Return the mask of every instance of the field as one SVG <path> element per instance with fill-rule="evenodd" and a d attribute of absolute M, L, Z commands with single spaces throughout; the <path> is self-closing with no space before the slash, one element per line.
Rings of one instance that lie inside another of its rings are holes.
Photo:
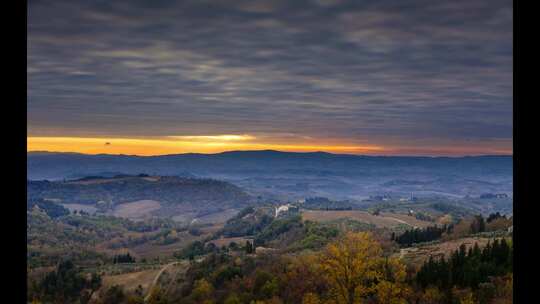
<path fill-rule="evenodd" d="M 237 244 L 242 246 L 245 245 L 246 241 L 248 240 L 252 241 L 252 239 L 244 237 L 231 237 L 227 238 L 221 238 L 214 240 L 213 240 L 208 243 L 212 243 L 218 247 L 227 246 L 231 243 L 234 242 Z"/>
<path fill-rule="evenodd" d="M 381 216 L 388 218 L 392 218 L 399 222 L 415 227 L 423 228 L 429 226 L 434 224 L 432 222 L 420 220 L 414 217 L 415 216 L 410 216 L 406 214 L 401 213 L 397 213 L 381 212 Z"/>
<path fill-rule="evenodd" d="M 201 232 L 203 234 L 212 234 L 217 232 L 223 228 L 225 224 L 221 223 L 220 224 L 208 225 L 200 226 L 202 227 L 198 228 Z"/>
<path fill-rule="evenodd" d="M 377 216 L 364 211 L 352 210 L 341 210 L 337 211 L 333 210 L 325 211 L 327 210 L 307 210 L 302 212 L 302 216 L 303 220 L 308 220 L 318 222 L 327 222 L 336 220 L 346 218 L 374 225 L 381 228 L 393 228 L 402 225 L 406 225 L 414 227 L 425 227 L 433 223 L 425 221 L 421 221 L 413 217 L 404 214 L 390 213 L 385 212 Z"/>
<path fill-rule="evenodd" d="M 161 206 L 159 202 L 152 200 L 142 200 L 138 201 L 133 202 L 120 204 L 116 206 L 112 212 L 113 216 L 126 218 L 133 219 L 141 219 L 145 217 L 151 216 L 151 212 L 160 209 Z"/>
<path fill-rule="evenodd" d="M 89 205 L 81 204 L 60 204 L 64 207 L 70 210 L 70 212 L 74 212 L 75 210 L 79 211 L 83 211 L 91 214 L 95 213 L 97 210 L 97 208 L 93 206 Z"/>
<path fill-rule="evenodd" d="M 441 257 L 444 255 L 447 259 L 453 251 L 458 250 L 461 244 L 465 244 L 467 250 L 476 243 L 481 248 L 485 247 L 489 241 L 493 242 L 494 238 L 472 236 L 474 237 L 469 237 L 437 243 L 434 243 L 401 249 L 399 253 L 395 255 L 403 259 L 407 262 L 412 264 L 419 265 L 425 261 L 431 256 L 436 257 Z"/>
<path fill-rule="evenodd" d="M 107 288 L 113 285 L 119 285 L 123 286 L 126 291 L 132 292 L 136 289 L 138 285 L 141 285 L 145 293 L 147 292 L 148 288 L 160 270 L 159 267 L 155 269 L 151 269 L 135 272 L 127 273 L 116 275 L 107 275 L 103 277 L 103 288 Z"/>
<path fill-rule="evenodd" d="M 172 256 L 175 252 L 180 250 L 186 246 L 191 242 L 200 238 L 196 237 L 183 236 L 180 241 L 171 244 L 165 245 L 157 245 L 150 243 L 146 243 L 130 248 L 130 251 L 134 252 L 138 256 L 142 258 L 151 259 L 161 257 L 167 257 Z"/>
<path fill-rule="evenodd" d="M 240 210 L 234 209 L 228 209 L 222 211 L 213 213 L 203 216 L 196 218 L 196 222 L 202 224 L 219 224 L 224 223 L 229 219 L 235 216 L 239 211 Z"/>
<path fill-rule="evenodd" d="M 103 282 L 102 289 L 105 290 L 114 285 L 121 285 L 126 292 L 134 292 L 140 284 L 142 291 L 145 296 L 154 285 L 160 285 L 167 291 L 174 283 L 176 278 L 187 270 L 189 264 L 186 262 L 173 262 L 168 264 L 156 265 L 148 269 L 137 271 L 113 275 L 105 275 L 103 278 Z"/>

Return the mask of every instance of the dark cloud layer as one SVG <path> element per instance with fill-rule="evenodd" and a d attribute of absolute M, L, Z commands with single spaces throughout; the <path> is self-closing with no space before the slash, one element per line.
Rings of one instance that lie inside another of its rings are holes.
<path fill-rule="evenodd" d="M 446 143 L 480 142 L 500 147 L 502 143 L 510 149 L 512 134 L 512 2 L 495 0 L 475 1 L 360 1 L 326 0 L 264 1 L 193 0 L 189 1 L 33 1 L 29 3 L 28 36 L 28 136 L 146 136 L 232 134 L 295 134 L 308 137 L 344 139 L 350 142 L 401 145 L 414 143 L 429 146 Z"/>

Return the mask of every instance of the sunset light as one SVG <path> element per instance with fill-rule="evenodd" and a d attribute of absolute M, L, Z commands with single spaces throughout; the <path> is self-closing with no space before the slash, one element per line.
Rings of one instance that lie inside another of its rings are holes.
<path fill-rule="evenodd" d="M 36 151 L 73 152 L 92 154 L 123 154 L 144 156 L 183 153 L 215 153 L 234 150 L 274 150 L 298 152 L 324 151 L 337 153 L 366 154 L 385 151 L 382 147 L 374 146 L 330 145 L 303 143 L 294 144 L 288 143 L 272 143 L 258 142 L 255 137 L 246 135 L 215 135 L 211 136 L 172 136 L 156 139 L 106 138 L 60 137 L 27 137 L 27 151 Z"/>

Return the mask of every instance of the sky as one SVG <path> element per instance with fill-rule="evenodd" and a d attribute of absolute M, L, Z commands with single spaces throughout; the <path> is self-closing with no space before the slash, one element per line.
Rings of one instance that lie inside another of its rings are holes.
<path fill-rule="evenodd" d="M 385 155 L 449 155 L 512 154 L 512 1 L 491 0 L 443 1 L 371 1 L 321 0 L 270 1 L 260 0 L 233 1 L 225 0 L 159 1 L 51 1 L 35 0 L 28 3 L 27 78 L 27 150 L 148 155 L 195 152 L 210 153 L 232 150 L 326 151 L 336 153 Z"/>

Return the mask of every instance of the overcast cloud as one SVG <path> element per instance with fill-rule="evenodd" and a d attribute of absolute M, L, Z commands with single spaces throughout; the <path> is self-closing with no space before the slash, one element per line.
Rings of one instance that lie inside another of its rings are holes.
<path fill-rule="evenodd" d="M 296 137 L 330 139 L 362 144 L 432 147 L 440 144 L 467 143 L 511 151 L 512 131 L 512 1 L 361 1 L 327 0 L 261 1 L 196 0 L 190 1 L 59 1 L 29 1 L 28 36 L 28 136 L 116 136 L 120 137 L 185 136 L 227 134 L 247 134 L 288 141 Z"/>

